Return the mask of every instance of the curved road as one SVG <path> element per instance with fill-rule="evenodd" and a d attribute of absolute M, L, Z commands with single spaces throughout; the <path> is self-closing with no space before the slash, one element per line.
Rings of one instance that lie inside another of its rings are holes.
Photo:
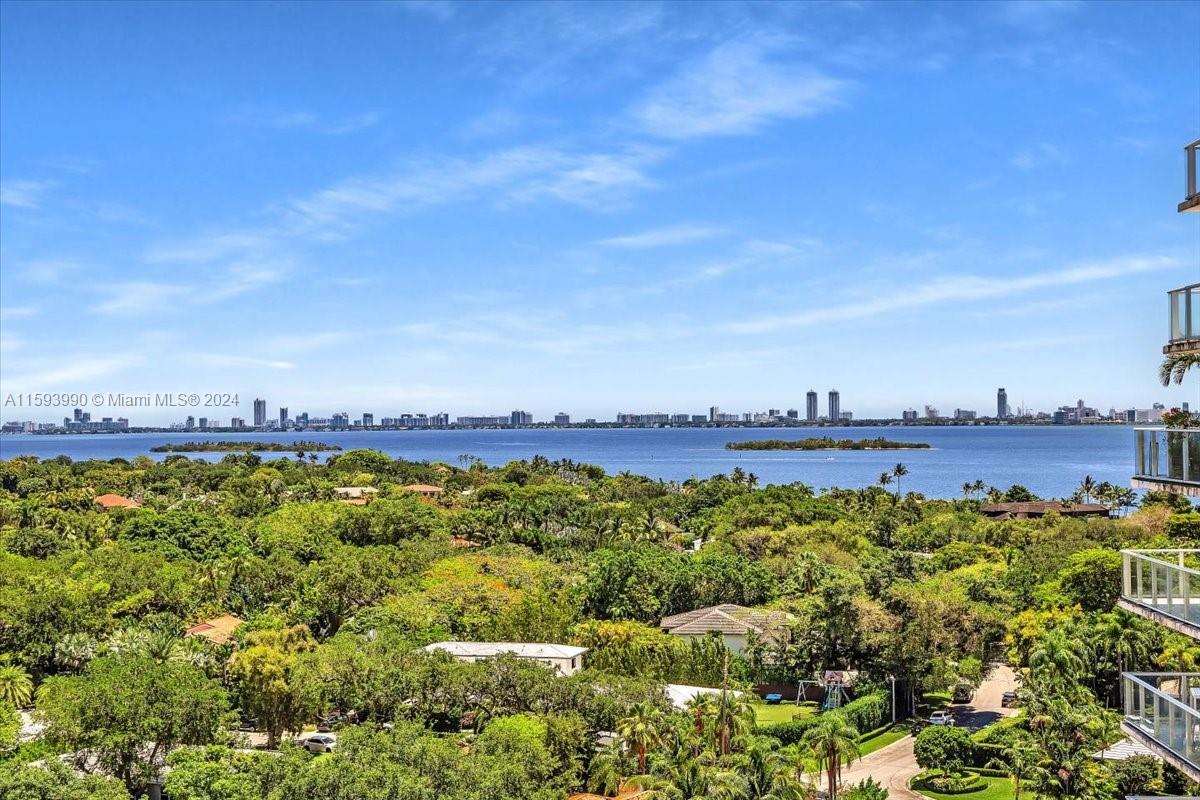
<path fill-rule="evenodd" d="M 909 781 L 921 771 L 915 760 L 914 749 L 914 737 L 909 736 L 868 755 L 842 771 L 841 787 L 872 777 L 886 787 L 890 797 L 908 800 L 923 800 L 924 796 L 910 789 Z M 994 664 L 990 673 L 975 694 L 970 703 L 950 706 L 956 717 L 956 724 L 974 731 L 993 723 L 1004 717 L 1014 715 L 1018 709 L 1002 707 L 1001 702 L 1003 692 L 1017 689 L 1017 680 L 1011 668 L 1003 664 Z"/>

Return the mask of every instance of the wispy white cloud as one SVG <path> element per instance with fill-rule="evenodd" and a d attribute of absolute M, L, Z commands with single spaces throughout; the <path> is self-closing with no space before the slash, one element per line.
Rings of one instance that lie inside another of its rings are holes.
<path fill-rule="evenodd" d="M 284 110 L 255 106 L 244 106 L 239 108 L 231 115 L 231 119 L 238 124 L 282 130 L 304 130 L 320 134 L 333 136 L 354 133 L 376 125 L 384 118 L 381 112 L 371 111 L 345 116 L 330 117 L 306 110 Z"/>
<path fill-rule="evenodd" d="M 287 264 L 278 262 L 254 262 L 246 261 L 232 264 L 225 270 L 225 274 L 219 278 L 216 285 L 196 295 L 200 301 L 208 303 L 223 301 L 239 295 L 259 289 L 278 282 L 288 274 L 289 268 Z"/>
<path fill-rule="evenodd" d="M 737 41 L 719 45 L 700 60 L 686 66 L 674 76 L 651 91 L 631 112 L 637 125 L 647 132 L 666 139 L 684 139 L 703 136 L 744 134 L 751 133 L 775 120 L 811 116 L 828 110 L 842 102 L 850 86 L 849 82 L 828 75 L 813 67 L 771 58 L 776 44 L 766 41 Z"/>
<path fill-rule="evenodd" d="M 1066 159 L 1061 149 L 1052 144 L 1043 142 L 1020 151 L 1011 158 L 1009 163 L 1013 166 L 1026 171 L 1045 166 L 1065 163 Z"/>
<path fill-rule="evenodd" d="M 596 242 L 601 246 L 624 249 L 642 249 L 687 244 L 722 236 L 727 232 L 725 228 L 714 226 L 684 224 L 659 228 L 631 234 L 601 239 Z"/>
<path fill-rule="evenodd" d="M 872 293 L 873 299 L 865 299 L 803 311 L 793 314 L 758 317 L 726 324 L 722 329 L 735 334 L 757 334 L 885 315 L 891 312 L 943 304 L 1003 297 L 1046 288 L 1083 284 L 1176 267 L 1180 263 L 1178 259 L 1166 256 L 1133 256 L 1109 261 L 1026 275 L 1000 278 L 965 275 L 937 278 L 918 285 L 896 287 L 890 291 L 879 289 Z"/>
<path fill-rule="evenodd" d="M 180 285 L 149 281 L 129 281 L 113 284 L 106 289 L 109 298 L 91 307 L 94 312 L 107 315 L 126 316 L 165 311 L 169 305 L 178 301 L 187 291 L 186 287 Z"/>
<path fill-rule="evenodd" d="M 23 209 L 35 209 L 40 206 L 43 196 L 54 185 L 54 181 L 34 180 L 10 180 L 0 182 L 0 204 Z"/>
<path fill-rule="evenodd" d="M 153 245 L 144 253 L 145 260 L 150 263 L 192 263 L 197 264 L 211 262 L 237 254 L 267 248 L 273 243 L 271 237 L 263 232 L 247 232 L 243 231 L 202 235 L 183 241 Z"/>
<path fill-rule="evenodd" d="M 1083 5 L 1079 0 L 1010 0 L 997 5 L 1000 18 L 1008 24 L 1036 33 L 1045 33 L 1058 27 L 1070 17 L 1082 9 Z"/>
<path fill-rule="evenodd" d="M 0 307 L 0 320 L 9 320 L 26 319 L 34 316 L 39 313 L 39 309 L 35 306 L 26 305 L 24 306 L 8 306 Z"/>
<path fill-rule="evenodd" d="M 449 0 L 383 0 L 380 7 L 401 10 L 417 15 L 424 16 L 443 22 L 452 19 L 456 13 L 456 5 Z"/>
<path fill-rule="evenodd" d="M 281 370 L 287 370 L 294 369 L 296 365 L 292 362 L 284 360 L 265 359 L 238 355 L 218 353 L 192 353 L 187 356 L 190 360 L 194 360 L 207 365 L 225 367 L 242 367 L 263 368 Z"/>
<path fill-rule="evenodd" d="M 80 381 L 91 380 L 108 376 L 137 364 L 139 360 L 131 356 L 120 357 L 93 355 L 82 355 L 56 363 L 53 367 L 7 376 L 5 380 L 8 386 L 31 391 L 42 391 L 74 384 L 73 388 L 77 389 Z"/>

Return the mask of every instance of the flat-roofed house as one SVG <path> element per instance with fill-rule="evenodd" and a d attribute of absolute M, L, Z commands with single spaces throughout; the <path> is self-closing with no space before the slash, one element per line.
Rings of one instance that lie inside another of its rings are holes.
<path fill-rule="evenodd" d="M 740 655 L 746 647 L 750 636 L 769 639 L 778 639 L 786 634 L 785 624 L 790 616 L 784 612 L 754 609 L 733 604 L 723 604 L 686 612 L 663 618 L 658 626 L 667 633 L 678 636 L 701 637 L 715 633 L 720 635 L 726 647 Z"/>
<path fill-rule="evenodd" d="M 583 657 L 589 648 L 557 644 L 541 643 L 475 642 L 445 641 L 427 645 L 423 649 L 429 652 L 438 651 L 446 652 L 460 660 L 472 662 L 494 658 L 504 654 L 510 654 L 518 658 L 536 661 L 554 668 L 561 675 L 569 677 L 583 667 Z"/>
<path fill-rule="evenodd" d="M 1054 513 L 1069 517 L 1108 517 L 1111 513 L 1107 506 L 1093 503 L 1074 503 L 1055 501 L 1030 501 L 1028 502 L 1005 502 L 985 504 L 980 507 L 980 514 L 995 519 L 1016 519 L 1039 518 L 1049 513 Z"/>
<path fill-rule="evenodd" d="M 426 499 L 434 500 L 438 498 L 443 491 L 442 487 L 426 484 L 410 484 L 403 487 L 403 490 L 415 493 Z"/>

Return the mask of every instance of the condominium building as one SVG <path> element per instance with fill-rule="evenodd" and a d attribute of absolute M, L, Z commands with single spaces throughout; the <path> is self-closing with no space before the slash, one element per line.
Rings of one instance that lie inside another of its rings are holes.
<path fill-rule="evenodd" d="M 533 423 L 533 417 L 531 413 L 521 410 L 515 410 L 510 413 L 510 423 L 513 425 L 528 425 Z"/>
<path fill-rule="evenodd" d="M 266 425 L 266 399 L 256 398 L 253 403 L 253 423 L 255 427 L 261 427 Z"/>
<path fill-rule="evenodd" d="M 837 421 L 841 419 L 840 410 L 840 393 L 835 388 L 828 393 L 828 413 L 827 418 L 831 421 Z"/>
<path fill-rule="evenodd" d="M 1196 781 L 1200 781 L 1200 673 L 1161 672 L 1135 673 L 1122 673 L 1123 732 Z M 1200 549 L 1123 550 L 1122 590 L 1118 606 L 1199 642 L 1200 636 Z M 1200 497 L 1200 430 L 1145 427 L 1135 429 L 1135 474 L 1132 480 L 1133 487 Z M 1163 355 L 1200 353 L 1200 282 L 1168 292 L 1169 332 Z M 1187 197 L 1179 206 L 1179 212 L 1200 212 L 1200 194 L 1197 190 L 1197 158 L 1200 140 L 1187 145 Z"/>
<path fill-rule="evenodd" d="M 289 409 L 286 407 L 280 407 L 279 412 L 278 421 L 279 427 L 284 428 L 288 427 L 289 415 Z"/>
<path fill-rule="evenodd" d="M 1010 417 L 1007 394 L 1005 387 L 1000 387 L 997 392 L 997 418 L 1002 419 Z"/>
<path fill-rule="evenodd" d="M 818 420 L 818 396 L 816 390 L 809 390 L 806 395 L 806 420 L 812 422 Z"/>
<path fill-rule="evenodd" d="M 570 425 L 570 416 L 565 412 L 559 412 L 554 415 L 554 423 L 557 425 Z"/>

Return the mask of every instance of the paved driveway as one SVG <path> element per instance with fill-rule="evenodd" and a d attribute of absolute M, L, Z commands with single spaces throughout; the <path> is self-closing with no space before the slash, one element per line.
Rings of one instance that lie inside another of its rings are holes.
<path fill-rule="evenodd" d="M 842 771 L 842 787 L 872 777 L 886 787 L 890 797 L 917 800 L 924 797 L 908 788 L 909 781 L 921 771 L 915 760 L 913 737 L 909 736 L 870 754 Z M 997 664 L 975 694 L 970 703 L 952 706 L 957 724 L 973 731 L 1016 713 L 1017 709 L 1001 707 L 1001 698 L 1005 691 L 1015 690 L 1017 684 L 1015 675 L 1008 665 Z"/>

